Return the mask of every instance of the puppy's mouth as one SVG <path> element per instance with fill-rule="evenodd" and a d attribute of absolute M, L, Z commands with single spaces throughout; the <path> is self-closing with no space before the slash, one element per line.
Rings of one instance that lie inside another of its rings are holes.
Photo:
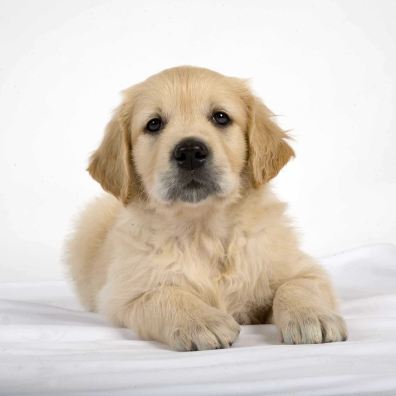
<path fill-rule="evenodd" d="M 193 179 L 185 185 L 184 188 L 189 189 L 193 189 L 202 188 L 203 186 L 203 184 L 194 179 Z"/>
<path fill-rule="evenodd" d="M 220 187 L 217 181 L 219 176 L 215 171 L 210 172 L 206 168 L 199 171 L 181 171 L 179 170 L 166 175 L 162 178 L 162 182 L 165 192 L 165 199 L 168 201 L 177 201 L 177 200 L 190 203 L 197 203 L 204 200 L 212 195 L 218 194 L 220 191 Z"/>

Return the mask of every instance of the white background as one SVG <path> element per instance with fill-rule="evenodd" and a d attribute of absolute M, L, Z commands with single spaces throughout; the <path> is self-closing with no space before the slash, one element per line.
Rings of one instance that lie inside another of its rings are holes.
<path fill-rule="evenodd" d="M 253 89 L 279 117 L 279 124 L 292 131 L 297 157 L 282 172 L 274 184 L 279 195 L 290 203 L 290 212 L 302 234 L 304 248 L 311 254 L 322 256 L 365 244 L 383 242 L 396 243 L 396 215 L 393 207 L 396 200 L 396 1 L 229 1 L 141 1 L 44 0 L 26 1 L 0 1 L 0 10 L 0 280 L 57 280 L 65 276 L 61 261 L 62 242 L 71 225 L 71 219 L 90 198 L 100 193 L 100 188 L 85 172 L 88 157 L 98 144 L 111 111 L 118 103 L 119 91 L 167 67 L 186 64 L 208 67 L 226 74 L 250 79 Z"/>

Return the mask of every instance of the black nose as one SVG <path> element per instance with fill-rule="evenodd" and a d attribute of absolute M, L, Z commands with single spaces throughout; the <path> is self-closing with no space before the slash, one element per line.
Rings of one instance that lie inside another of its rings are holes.
<path fill-rule="evenodd" d="M 178 167 L 189 170 L 193 170 L 203 166 L 208 156 L 209 152 L 207 146 L 202 142 L 198 140 L 192 138 L 188 138 L 183 140 L 178 144 L 176 146 L 173 152 L 173 158 L 177 163 Z"/>

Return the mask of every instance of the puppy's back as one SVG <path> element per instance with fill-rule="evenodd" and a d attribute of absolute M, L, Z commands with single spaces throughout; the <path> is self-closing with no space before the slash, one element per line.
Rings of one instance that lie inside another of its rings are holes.
<path fill-rule="evenodd" d="M 107 269 L 106 267 L 107 263 L 103 260 L 102 250 L 104 249 L 106 238 L 114 223 L 118 212 L 122 206 L 119 201 L 109 194 L 106 194 L 101 197 L 88 204 L 79 217 L 75 225 L 74 231 L 66 243 L 65 251 L 66 257 L 66 261 L 82 304 L 88 309 L 92 311 L 96 309 L 95 302 L 97 294 L 105 281 Z"/>

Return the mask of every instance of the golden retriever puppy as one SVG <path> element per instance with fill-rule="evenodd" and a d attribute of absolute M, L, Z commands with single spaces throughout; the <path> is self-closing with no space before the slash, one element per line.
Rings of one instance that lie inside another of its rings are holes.
<path fill-rule="evenodd" d="M 123 100 L 108 125 L 102 142 L 90 160 L 88 171 L 109 194 L 91 203 L 81 216 L 74 233 L 67 243 L 67 261 L 80 298 L 87 309 L 102 313 L 115 324 L 133 329 L 144 339 L 160 341 L 179 351 L 203 350 L 229 347 L 237 339 L 241 324 L 276 323 L 284 342 L 290 344 L 334 342 L 346 340 L 346 326 L 337 311 L 334 292 L 326 274 L 316 262 L 300 250 L 296 236 L 285 215 L 286 206 L 275 197 L 268 184 L 295 153 L 286 141 L 287 136 L 273 120 L 271 113 L 259 99 L 252 94 L 243 80 L 227 77 L 207 69 L 192 67 L 176 67 L 162 72 L 124 91 Z"/>

